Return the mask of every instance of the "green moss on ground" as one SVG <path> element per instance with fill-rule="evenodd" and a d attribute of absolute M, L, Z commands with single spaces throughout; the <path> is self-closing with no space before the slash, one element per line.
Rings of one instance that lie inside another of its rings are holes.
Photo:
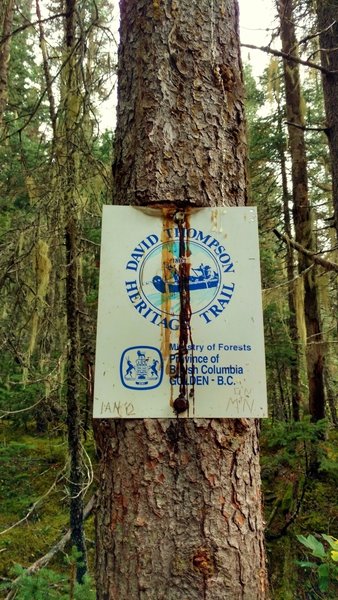
<path fill-rule="evenodd" d="M 60 476 L 67 462 L 67 445 L 64 437 L 41 437 L 13 431 L 5 424 L 1 424 L 0 433 L 0 483 L 1 495 L 0 532 L 8 529 L 19 520 L 24 518 L 37 500 L 42 499 L 27 519 L 17 526 L 0 536 L 0 572 L 2 580 L 14 578 L 11 573 L 14 565 L 18 564 L 27 567 L 47 552 L 62 536 L 68 530 L 69 524 L 67 482 L 66 478 Z M 66 563 L 64 555 L 59 554 L 48 566 L 68 575 L 69 567 Z M 89 519 L 86 525 L 86 535 L 93 541 L 93 520 Z M 88 543 L 89 564 L 93 566 L 93 544 Z M 42 498 L 54 484 L 57 483 L 46 497 Z"/>

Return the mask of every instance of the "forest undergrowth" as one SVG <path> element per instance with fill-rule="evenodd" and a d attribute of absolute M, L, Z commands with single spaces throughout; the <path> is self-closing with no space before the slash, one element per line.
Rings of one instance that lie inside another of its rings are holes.
<path fill-rule="evenodd" d="M 261 437 L 261 461 L 270 583 L 272 600 L 304 599 L 318 599 L 335 600 L 338 592 L 338 570 L 327 548 L 328 544 L 321 536 L 338 537 L 338 509 L 335 501 L 338 479 L 336 448 L 338 433 L 333 428 L 323 436 L 326 424 L 321 422 L 315 426 L 305 421 L 297 424 L 263 422 Z M 68 529 L 69 502 L 67 488 L 67 450 L 66 433 L 52 432 L 38 436 L 28 422 L 20 430 L 9 421 L 2 421 L 0 432 L 0 482 L 1 486 L 0 543 L 0 597 L 5 599 L 9 591 L 9 584 L 43 556 L 64 536 Z M 69 542 L 45 567 L 21 579 L 15 598 L 19 600 L 79 598 L 89 600 L 95 597 L 93 582 L 95 551 L 93 513 L 85 524 L 90 578 L 80 587 L 75 582 L 75 560 Z M 296 536 L 310 536 L 322 541 L 327 555 L 325 560 L 319 556 L 313 558 L 311 550 L 300 543 Z M 318 460 L 316 473 L 311 472 L 311 447 L 316 444 Z M 327 585 L 320 583 L 318 569 L 322 564 L 330 564 L 327 570 Z M 95 466 L 95 451 L 93 441 L 89 438 L 85 447 Z M 87 493 L 87 501 L 95 492 L 95 475 L 94 482 Z"/>

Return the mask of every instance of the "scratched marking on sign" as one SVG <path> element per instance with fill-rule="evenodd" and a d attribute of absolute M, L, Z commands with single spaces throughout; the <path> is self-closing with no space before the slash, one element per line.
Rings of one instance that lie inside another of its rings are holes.
<path fill-rule="evenodd" d="M 235 406 L 238 413 L 248 410 L 252 412 L 254 404 L 254 400 L 252 398 L 253 391 L 251 388 L 243 387 L 233 388 L 233 396 L 229 398 L 227 405 L 228 410 Z"/>
<path fill-rule="evenodd" d="M 101 415 L 110 414 L 108 415 L 113 415 L 120 418 L 125 417 L 130 417 L 135 415 L 135 409 L 133 403 L 129 402 L 116 402 L 112 403 L 108 402 L 101 402 Z"/>

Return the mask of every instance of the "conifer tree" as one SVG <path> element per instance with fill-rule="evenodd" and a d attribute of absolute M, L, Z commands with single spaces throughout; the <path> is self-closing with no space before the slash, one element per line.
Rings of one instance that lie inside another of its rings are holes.
<path fill-rule="evenodd" d="M 295 230 L 296 241 L 309 251 L 316 251 L 313 230 L 313 220 L 308 191 L 308 181 L 305 140 L 304 135 L 304 119 L 302 107 L 301 87 L 298 62 L 283 58 L 284 69 L 286 106 L 292 168 L 293 217 Z M 324 371 L 324 352 L 321 325 L 319 295 L 315 265 L 304 255 L 299 253 L 298 259 L 299 271 L 303 278 L 304 284 L 304 307 L 307 338 L 307 347 L 306 352 L 309 404 L 309 411 L 313 422 L 324 418 L 325 412 Z M 287 55 L 294 55 L 297 47 L 293 10 L 293 4 L 291 0 L 279 0 L 278 5 L 281 27 L 280 31 L 283 52 Z"/>
<path fill-rule="evenodd" d="M 322 66 L 329 72 L 322 74 L 324 96 L 327 121 L 326 125 L 331 159 L 332 189 L 335 227 L 338 235 L 338 117 L 337 108 L 338 86 L 338 4 L 337 0 L 318 0 L 316 3 Z"/>
<path fill-rule="evenodd" d="M 176 419 L 164 420 L 100 420 L 95 423 L 97 443 L 100 451 L 99 492 L 97 518 L 97 594 L 99 600 L 127 600 L 141 596 L 153 600 L 211 597 L 215 600 L 241 598 L 249 600 L 267 598 L 267 593 L 260 493 L 260 484 L 256 421 L 246 419 Z M 119 99 L 114 164 L 115 186 L 114 203 L 141 206 L 241 206 L 247 201 L 246 160 L 246 144 L 243 109 L 243 91 L 238 33 L 238 7 L 236 1 L 191 3 L 187 0 L 177 3 L 122 0 L 119 57 Z"/>
<path fill-rule="evenodd" d="M 0 133 L 1 131 L 1 127 L 7 96 L 8 74 L 8 66 L 10 50 L 11 37 L 10 35 L 12 26 L 14 6 L 14 0 L 5 0 L 0 7 L 0 39 L 1 43 L 0 50 Z"/>

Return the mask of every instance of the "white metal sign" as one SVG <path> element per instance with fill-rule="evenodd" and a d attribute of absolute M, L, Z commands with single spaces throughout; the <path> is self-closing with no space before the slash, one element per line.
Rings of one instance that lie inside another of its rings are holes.
<path fill-rule="evenodd" d="M 198 418 L 220 417 L 267 417 L 265 366 L 257 221 L 256 209 L 252 207 L 233 207 L 190 209 L 188 216 L 171 209 L 143 209 L 132 207 L 104 206 L 103 217 L 94 399 L 94 418 L 162 418 L 178 416 Z M 176 411 L 175 399 L 185 396 L 188 403 Z"/>

